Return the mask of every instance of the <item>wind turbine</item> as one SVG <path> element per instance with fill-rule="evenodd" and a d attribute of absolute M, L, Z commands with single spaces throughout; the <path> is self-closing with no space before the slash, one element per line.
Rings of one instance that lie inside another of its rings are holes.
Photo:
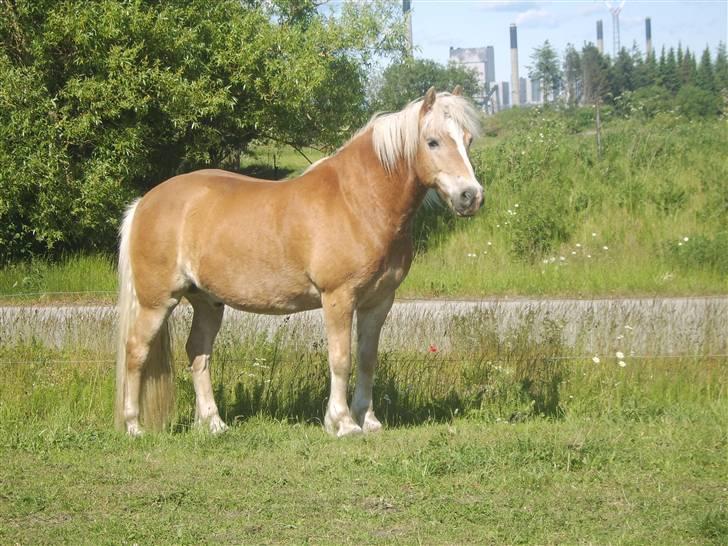
<path fill-rule="evenodd" d="M 614 5 L 611 0 L 605 0 L 605 3 L 612 14 L 613 36 L 613 56 L 616 58 L 620 50 L 620 38 L 619 15 L 622 10 L 625 3 L 625 0 L 620 1 L 618 6 Z"/>

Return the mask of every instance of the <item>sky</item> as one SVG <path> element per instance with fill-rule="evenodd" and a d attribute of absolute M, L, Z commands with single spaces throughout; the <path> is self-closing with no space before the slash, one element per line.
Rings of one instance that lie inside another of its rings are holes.
<path fill-rule="evenodd" d="M 596 21 L 602 18 L 603 24 L 605 53 L 612 54 L 612 17 L 605 2 L 594 0 L 530 1 L 508 0 L 412 0 L 412 20 L 415 57 L 432 59 L 440 63 L 448 63 L 450 47 L 477 47 L 494 46 L 497 81 L 508 81 L 510 77 L 510 54 L 509 27 L 512 22 L 518 26 L 519 76 L 526 77 L 534 48 L 540 47 L 547 39 L 561 56 L 569 42 L 579 49 L 586 42 L 596 42 Z M 728 43 L 728 0 L 626 0 L 620 15 L 621 45 L 631 48 L 635 40 L 640 51 L 645 51 L 645 17 L 651 17 L 653 47 L 658 55 L 663 45 L 677 47 L 679 43 L 700 55 L 707 45 L 714 55 L 719 42 Z M 620 0 L 613 0 L 611 4 L 619 6 Z"/>

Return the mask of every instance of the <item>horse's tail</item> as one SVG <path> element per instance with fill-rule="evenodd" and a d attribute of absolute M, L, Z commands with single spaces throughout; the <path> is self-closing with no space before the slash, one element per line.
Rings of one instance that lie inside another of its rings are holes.
<path fill-rule="evenodd" d="M 127 369 L 126 348 L 130 330 L 138 314 L 139 304 L 134 283 L 130 253 L 130 235 L 138 200 L 127 209 L 120 231 L 120 239 L 118 269 L 119 294 L 118 299 L 118 337 L 116 367 L 116 385 L 114 415 L 114 422 L 117 429 L 125 431 L 125 418 L 124 407 Z M 165 320 L 156 336 L 152 340 L 142 371 L 140 397 L 140 412 L 145 428 L 152 430 L 161 430 L 167 423 L 174 407 L 173 373 L 168 320 Z"/>

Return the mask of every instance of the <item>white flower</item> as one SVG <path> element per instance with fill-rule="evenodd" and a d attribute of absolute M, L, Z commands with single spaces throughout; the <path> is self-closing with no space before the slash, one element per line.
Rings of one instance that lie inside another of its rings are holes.
<path fill-rule="evenodd" d="M 616 358 L 620 360 L 622 360 L 624 357 L 624 353 L 620 351 L 617 351 L 615 354 Z"/>
<path fill-rule="evenodd" d="M 467 256 L 471 258 L 477 257 L 477 254 L 473 253 L 468 253 Z"/>
<path fill-rule="evenodd" d="M 544 260 L 543 258 L 543 263 L 546 264 L 550 263 L 549 262 L 549 261 L 546 257 Z"/>
<path fill-rule="evenodd" d="M 519 206 L 519 204 L 517 203 L 513 206 L 516 208 L 520 207 Z"/>
<path fill-rule="evenodd" d="M 576 255 L 576 251 L 572 251 L 571 253 L 572 255 Z"/>
<path fill-rule="evenodd" d="M 616 339 L 618 340 L 622 340 L 624 337 L 625 336 L 621 334 L 617 336 Z"/>
<path fill-rule="evenodd" d="M 596 232 L 592 232 L 592 237 L 596 237 L 597 235 L 597 233 Z"/>
<path fill-rule="evenodd" d="M 634 329 L 633 327 L 629 325 L 625 325 L 625 327 L 624 328 L 628 330 L 632 330 Z"/>
<path fill-rule="evenodd" d="M 591 258 L 592 257 L 591 254 L 587 254 L 587 258 Z"/>
<path fill-rule="evenodd" d="M 565 257 L 564 256 L 560 256 L 559 259 L 561 261 L 565 261 Z"/>
<path fill-rule="evenodd" d="M 678 246 L 683 246 L 683 244 L 684 243 L 680 242 L 679 241 Z"/>
<path fill-rule="evenodd" d="M 596 364 L 598 364 L 600 363 L 600 359 L 599 357 L 595 355 L 596 356 L 592 357 L 592 361 Z"/>
<path fill-rule="evenodd" d="M 603 246 L 603 250 L 607 251 L 608 250 L 608 246 L 604 245 L 606 246 Z"/>
<path fill-rule="evenodd" d="M 488 241 L 487 244 L 488 246 L 492 246 L 492 242 L 490 241 Z"/>
<path fill-rule="evenodd" d="M 574 245 L 578 248 L 581 248 L 582 245 L 580 243 L 576 243 L 576 245 Z"/>
<path fill-rule="evenodd" d="M 627 365 L 625 361 L 621 360 L 618 363 L 620 367 L 624 368 Z"/>
<path fill-rule="evenodd" d="M 683 237 L 683 241 L 686 242 L 690 241 L 688 240 L 690 239 L 686 236 L 687 237 Z"/>

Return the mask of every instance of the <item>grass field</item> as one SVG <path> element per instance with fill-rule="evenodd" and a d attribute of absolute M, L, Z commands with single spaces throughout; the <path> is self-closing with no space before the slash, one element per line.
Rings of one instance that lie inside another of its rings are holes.
<path fill-rule="evenodd" d="M 442 296 L 473 297 L 515 295 L 556 296 L 700 295 L 728 293 L 728 132 L 725 120 L 690 122 L 665 115 L 652 120 L 606 119 L 603 156 L 599 158 L 583 112 L 573 115 L 526 108 L 487 119 L 485 136 L 472 151 L 473 165 L 487 192 L 484 210 L 474 219 L 458 220 L 445 210 L 422 210 L 416 223 L 417 257 L 400 293 L 404 296 Z M 7 302 L 39 299 L 81 301 L 112 300 L 115 287 L 113 257 L 83 256 L 50 265 L 42 260 L 5 267 L 0 272 L 0 298 Z M 249 173 L 273 178 L 297 174 L 309 164 L 301 155 L 288 148 L 261 146 L 241 164 Z M 321 155 L 315 150 L 304 151 L 313 161 Z M 63 292 L 93 292 L 89 294 L 57 294 Z"/>
<path fill-rule="evenodd" d="M 177 415 L 168 432 L 133 441 L 112 430 L 113 355 L 72 347 L 52 349 L 37 343 L 19 346 L 0 345 L 0 543 L 185 544 L 214 543 L 423 544 L 726 544 L 728 535 L 728 358 L 646 360 L 603 356 L 601 362 L 569 357 L 555 336 L 537 343 L 518 335 L 499 344 L 486 335 L 477 343 L 458 353 L 384 353 L 375 390 L 375 407 L 388 428 L 380 435 L 338 440 L 328 437 L 320 426 L 327 395 L 325 346 L 318 341 L 308 346 L 289 346 L 274 337 L 242 344 L 222 343 L 215 348 L 213 380 L 222 415 L 233 425 L 227 434 L 215 438 L 193 427 L 192 388 L 177 346 Z"/>

